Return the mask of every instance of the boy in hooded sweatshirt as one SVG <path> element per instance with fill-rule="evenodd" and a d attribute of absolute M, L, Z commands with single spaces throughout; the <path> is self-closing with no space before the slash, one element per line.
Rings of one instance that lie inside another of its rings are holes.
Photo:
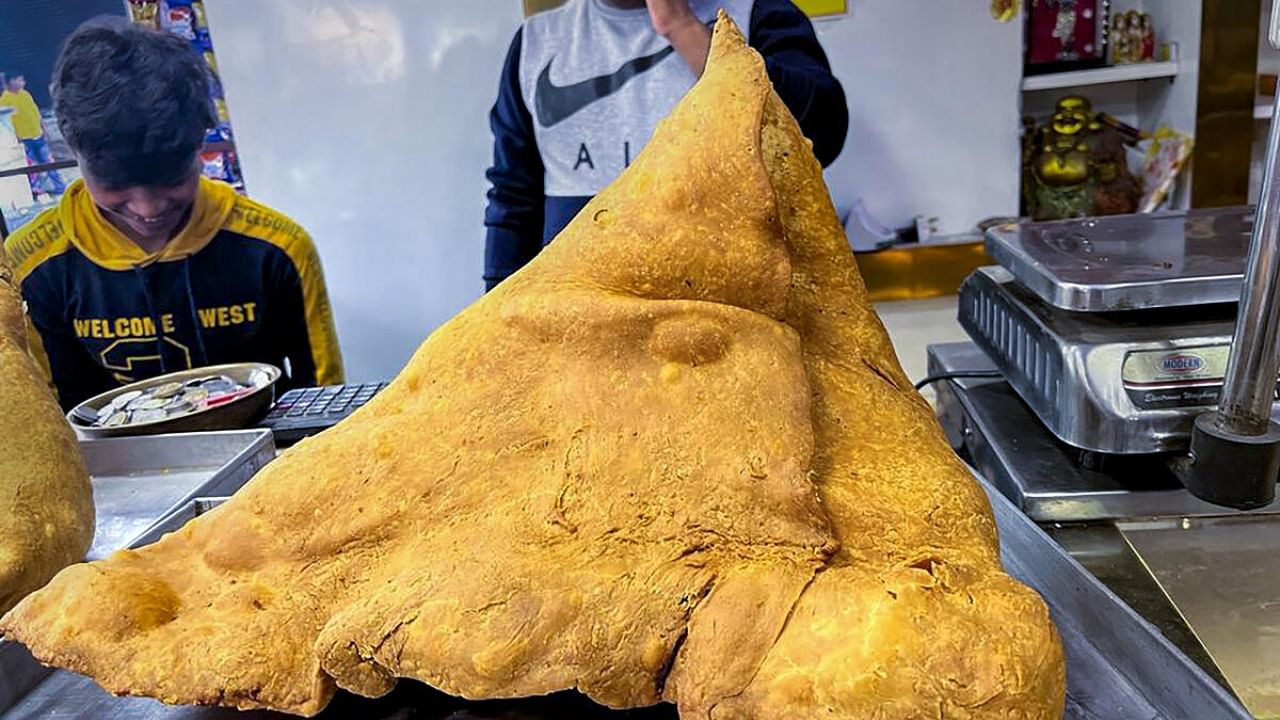
<path fill-rule="evenodd" d="M 343 369 L 319 257 L 308 234 L 289 218 L 199 174 L 197 157 L 207 130 L 215 124 L 207 72 L 197 55 L 176 36 L 141 28 L 117 17 L 88 21 L 67 39 L 56 65 L 52 90 L 57 123 L 79 162 L 84 179 L 70 185 L 59 205 L 46 211 L 6 239 L 5 250 L 27 304 L 36 356 L 46 365 L 63 406 L 68 408 L 102 391 L 163 373 L 231 362 L 262 361 L 287 370 L 280 389 L 342 382 Z"/>

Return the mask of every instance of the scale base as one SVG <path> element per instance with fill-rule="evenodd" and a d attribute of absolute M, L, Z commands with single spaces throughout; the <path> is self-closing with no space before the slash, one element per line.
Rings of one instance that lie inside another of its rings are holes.
<path fill-rule="evenodd" d="M 1170 455 L 1115 456 L 1086 452 L 1063 443 L 1050 433 L 1007 382 L 1001 379 L 960 379 L 936 384 L 938 416 L 953 447 L 964 451 L 978 470 L 1037 523 L 1071 523 L 1147 517 L 1195 517 L 1232 515 L 1238 512 L 1195 498 L 1177 479 L 1166 465 Z M 990 359 L 972 342 L 935 344 L 928 347 L 928 374 L 932 376 L 955 372 L 997 369 Z M 1280 514 L 1280 503 L 1254 513 Z"/>

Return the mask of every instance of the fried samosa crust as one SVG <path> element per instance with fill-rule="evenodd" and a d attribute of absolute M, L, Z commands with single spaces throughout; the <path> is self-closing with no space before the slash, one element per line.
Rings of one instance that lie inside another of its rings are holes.
<path fill-rule="evenodd" d="M 84 558 L 94 535 L 94 512 L 90 482 L 78 444 L 45 379 L 29 352 L 21 297 L 12 282 L 13 276 L 0 250 L 0 438 L 0 546 L 0 614 L 8 610 L 29 593 L 43 586 L 61 569 Z"/>
<path fill-rule="evenodd" d="M 370 697 L 385 693 L 403 676 L 467 698 L 520 697 L 573 688 L 615 708 L 677 702 L 682 718 L 890 718 L 1044 719 L 1061 717 L 1065 683 L 1062 650 L 1043 601 L 1001 571 L 993 519 L 984 494 L 946 444 L 929 408 L 912 389 L 869 302 L 807 141 L 771 88 L 761 60 L 722 13 L 704 76 L 657 131 L 644 153 L 531 264 L 432 334 L 393 384 L 349 420 L 285 453 L 225 505 L 148 548 L 69 569 L 0 622 L 0 629 L 49 662 L 90 675 L 112 692 L 153 696 L 172 703 L 213 703 L 315 714 L 339 686 Z"/>

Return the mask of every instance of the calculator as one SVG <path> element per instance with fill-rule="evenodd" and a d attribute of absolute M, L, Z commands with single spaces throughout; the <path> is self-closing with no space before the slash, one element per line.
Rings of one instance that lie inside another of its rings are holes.
<path fill-rule="evenodd" d="M 272 430 L 277 444 L 291 444 L 334 425 L 365 404 L 390 383 L 387 382 L 372 382 L 360 384 L 340 385 L 292 389 L 282 396 L 258 426 Z"/>

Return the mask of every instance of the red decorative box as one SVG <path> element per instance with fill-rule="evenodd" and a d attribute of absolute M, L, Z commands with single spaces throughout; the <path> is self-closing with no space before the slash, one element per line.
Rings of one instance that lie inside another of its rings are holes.
<path fill-rule="evenodd" d="M 1047 71 L 1072 67 L 1096 66 L 1105 62 L 1108 0 L 1028 0 L 1027 11 L 1026 65 L 1029 71 Z"/>

